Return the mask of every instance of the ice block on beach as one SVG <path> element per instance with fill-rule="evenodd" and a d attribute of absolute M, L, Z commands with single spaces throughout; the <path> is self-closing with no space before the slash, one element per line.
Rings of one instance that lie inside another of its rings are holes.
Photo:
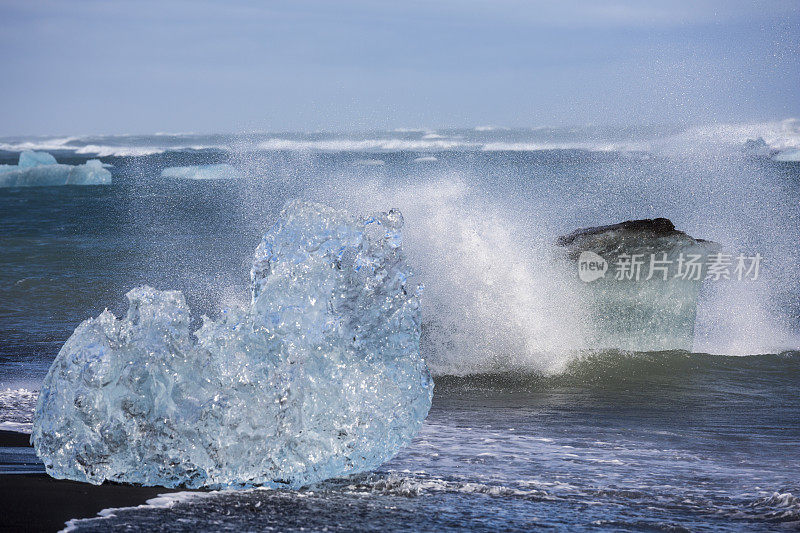
<path fill-rule="evenodd" d="M 201 328 L 192 332 L 190 311 L 181 292 L 139 287 L 128 292 L 128 315 L 119 319 L 107 311 L 81 323 L 59 352 L 42 386 L 34 418 L 32 442 L 48 473 L 55 477 L 96 483 L 111 481 L 171 487 L 221 487 L 259 485 L 293 487 L 374 468 L 390 458 L 416 435 L 431 406 L 433 383 L 419 349 L 420 329 L 419 286 L 414 282 L 401 245 L 402 216 L 395 210 L 361 218 L 317 204 L 291 202 L 257 247 L 252 264 L 252 299 L 249 305 L 223 311 L 217 321 L 205 317 Z"/>

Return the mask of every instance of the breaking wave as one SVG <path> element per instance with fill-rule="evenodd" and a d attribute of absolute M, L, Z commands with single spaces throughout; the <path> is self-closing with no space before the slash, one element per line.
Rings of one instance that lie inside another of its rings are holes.
<path fill-rule="evenodd" d="M 615 506 L 646 506 L 657 517 L 626 516 L 617 520 L 597 519 L 590 525 L 629 529 L 684 530 L 679 525 L 664 518 L 664 512 L 674 513 L 678 510 L 697 516 L 712 515 L 743 527 L 773 523 L 790 529 L 800 523 L 800 504 L 794 494 L 777 492 L 759 498 L 748 505 L 746 497 L 732 499 L 712 492 L 699 497 L 666 487 L 650 487 L 646 490 L 580 487 L 567 483 L 552 483 L 541 481 L 481 482 L 442 478 L 421 473 L 391 472 L 361 475 L 319 483 L 294 492 L 268 489 L 228 490 L 205 492 L 181 492 L 162 494 L 136 507 L 103 509 L 95 518 L 74 519 L 67 522 L 65 531 L 98 531 L 143 524 L 155 526 L 168 515 L 176 530 L 189 531 L 205 520 L 214 519 L 216 524 L 234 529 L 252 529 L 255 525 L 302 531 L 333 524 L 333 529 L 343 529 L 353 511 L 365 512 L 374 522 L 382 523 L 388 517 L 394 518 L 399 509 L 416 509 L 419 514 L 412 519 L 415 525 L 423 524 L 430 529 L 449 529 L 447 516 L 428 515 L 419 512 L 443 498 L 467 516 L 464 506 L 481 505 L 492 506 L 494 500 L 552 506 L 561 505 L 599 507 L 607 502 Z M 311 514 L 313 523 L 301 520 L 291 511 L 297 507 Z M 504 517 L 496 517 L 501 525 Z"/>
<path fill-rule="evenodd" d="M 761 515 L 762 518 L 770 522 L 792 523 L 795 525 L 800 525 L 800 499 L 789 492 L 774 492 L 770 495 L 759 499 L 751 505 L 753 510 Z"/>
<path fill-rule="evenodd" d="M 361 213 L 389 205 L 399 207 L 407 222 L 404 240 L 409 259 L 424 283 L 422 348 L 435 375 L 464 375 L 515 371 L 558 374 L 593 346 L 590 341 L 593 332 L 576 274 L 554 259 L 554 238 L 575 228 L 563 225 L 565 220 L 619 221 L 638 206 L 584 205 L 585 192 L 575 183 L 551 183 L 552 190 L 538 197 L 509 198 L 495 189 L 491 194 L 469 182 L 469 177 L 447 172 L 424 179 L 412 174 L 413 188 L 408 182 L 343 176 L 335 186 L 309 192 L 310 197 L 322 197 L 333 204 L 354 206 Z M 743 242 L 736 232 L 743 220 L 741 211 L 729 211 L 723 219 L 713 212 L 700 221 L 703 206 L 685 202 L 681 175 L 668 184 L 658 178 L 637 185 L 647 213 L 666 214 L 698 237 L 725 243 L 727 249 L 765 250 L 770 256 L 772 277 L 753 284 L 719 283 L 701 293 L 694 351 L 728 355 L 774 353 L 799 348 L 793 309 L 778 305 L 780 295 L 791 293 L 794 254 L 789 245 L 798 231 L 789 225 L 758 227 L 766 222 L 759 216 L 759 209 L 776 209 L 789 199 L 779 198 L 766 188 L 754 196 L 750 239 Z M 707 180 L 697 190 L 712 197 L 728 196 L 727 185 Z M 616 194 L 613 188 L 594 194 L 610 197 Z M 679 196 L 662 190 L 674 185 Z M 783 211 L 790 217 L 790 205 Z"/>
<path fill-rule="evenodd" d="M 95 150 L 118 154 L 223 147 L 233 152 L 230 160 L 248 179 L 237 180 L 249 224 L 264 225 L 264 200 L 276 193 L 275 204 L 295 196 L 364 213 L 398 207 L 407 221 L 403 246 L 424 285 L 422 338 L 423 350 L 435 375 L 464 375 L 519 371 L 559 374 L 584 353 L 591 334 L 580 295 L 575 293 L 575 276 L 552 261 L 554 239 L 578 228 L 637 218 L 666 217 L 693 236 L 722 243 L 732 251 L 768 254 L 769 267 L 764 280 L 749 285 L 717 284 L 701 293 L 693 351 L 730 355 L 775 353 L 798 348 L 796 297 L 798 253 L 797 189 L 774 172 L 764 172 L 764 159 L 752 158 L 742 151 L 747 142 L 761 139 L 768 152 L 800 148 L 800 121 L 790 119 L 772 122 L 611 131 L 590 127 L 578 128 L 410 130 L 356 134 L 285 134 L 259 133 L 232 135 L 174 134 L 5 140 L 0 148 L 8 150 L 49 147 L 83 154 Z M 578 155 L 588 166 L 577 168 L 561 154 L 526 154 L 560 149 L 603 153 Z M 655 162 L 640 170 L 635 159 L 607 155 L 621 152 L 651 153 Z M 526 165 L 524 174 L 515 174 L 514 162 L 539 157 L 549 157 L 548 166 Z M 602 158 L 604 168 L 593 173 L 593 158 Z M 741 196 L 747 196 L 749 205 L 743 209 Z M 395 157 L 399 151 L 412 152 L 406 157 Z M 447 152 L 469 152 L 456 158 Z M 522 152 L 502 156 L 494 151 Z"/>
<path fill-rule="evenodd" d="M 760 142 L 773 153 L 786 153 L 800 148 L 800 122 L 796 118 L 769 122 L 718 124 L 665 128 L 600 128 L 596 127 L 515 129 L 487 127 L 437 130 L 414 129 L 344 135 L 320 133 L 310 134 L 289 134 L 255 133 L 223 135 L 206 135 L 195 133 L 175 134 L 45 137 L 10 138 L 0 139 L 0 150 L 15 152 L 27 150 L 50 151 L 66 151 L 100 157 L 132 157 L 153 155 L 173 151 L 214 149 L 235 152 L 247 151 L 332 152 L 395 152 L 506 151 L 527 152 L 569 150 L 596 152 L 646 152 L 661 156 L 708 155 L 740 151 L 749 141 Z"/>
<path fill-rule="evenodd" d="M 258 148 L 265 150 L 308 151 L 357 152 L 382 151 L 390 152 L 401 151 L 441 151 L 472 148 L 474 144 L 461 141 L 439 139 L 435 140 L 425 139 L 416 140 L 394 139 L 341 139 L 319 140 L 305 140 L 272 138 L 258 144 Z"/>

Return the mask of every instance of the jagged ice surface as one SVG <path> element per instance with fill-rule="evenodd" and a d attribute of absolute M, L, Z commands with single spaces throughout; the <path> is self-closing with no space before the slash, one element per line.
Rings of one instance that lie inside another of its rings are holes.
<path fill-rule="evenodd" d="M 290 202 L 256 250 L 252 268 L 252 302 L 248 308 L 227 310 L 217 322 L 205 317 L 203 327 L 190 333 L 190 312 L 181 293 L 140 287 L 127 293 L 130 304 L 127 316 L 119 320 L 108 311 L 81 324 L 59 352 L 44 382 L 35 412 L 32 443 L 51 476 L 98 483 L 106 480 L 172 487 L 267 485 L 298 486 L 323 479 L 371 469 L 390 458 L 416 435 L 430 407 L 433 384 L 419 349 L 420 324 L 419 289 L 413 282 L 401 248 L 402 216 L 396 210 L 361 219 L 317 204 Z"/>

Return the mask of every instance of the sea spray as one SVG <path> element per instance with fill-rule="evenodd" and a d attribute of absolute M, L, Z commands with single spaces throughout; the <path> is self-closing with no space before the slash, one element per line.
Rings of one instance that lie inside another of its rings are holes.
<path fill-rule="evenodd" d="M 743 157 L 738 148 L 724 157 L 648 158 L 559 153 L 467 155 L 441 159 L 437 166 L 386 165 L 377 171 L 340 168 L 334 178 L 307 185 L 300 195 L 368 210 L 386 204 L 398 206 L 406 216 L 405 250 L 426 287 L 422 344 L 433 375 L 515 371 L 561 373 L 576 352 L 596 337 L 592 319 L 582 296 L 583 283 L 573 284 L 575 269 L 559 270 L 553 262 L 553 240 L 578 228 L 610 224 L 625 220 L 666 217 L 687 233 L 722 243 L 725 254 L 765 257 L 759 279 L 745 282 L 720 280 L 704 285 L 698 297 L 694 350 L 720 354 L 774 353 L 797 347 L 798 219 L 797 189 L 788 176 L 777 175 L 769 161 Z"/>

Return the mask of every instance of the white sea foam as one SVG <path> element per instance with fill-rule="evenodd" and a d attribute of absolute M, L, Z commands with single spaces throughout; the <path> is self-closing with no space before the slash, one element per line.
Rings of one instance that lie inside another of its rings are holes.
<path fill-rule="evenodd" d="M 541 499 L 549 497 L 547 491 L 536 488 L 520 488 L 497 484 L 486 484 L 477 482 L 449 480 L 433 477 L 419 477 L 393 472 L 381 477 L 373 476 L 359 482 L 350 484 L 345 489 L 353 494 L 368 493 L 397 496 L 414 497 L 422 496 L 433 493 L 446 493 L 479 494 L 496 497 L 511 497 L 533 499 Z"/>
<path fill-rule="evenodd" d="M 665 134 L 641 132 L 624 139 L 608 139 L 589 128 L 536 128 L 512 131 L 507 128 L 480 126 L 457 135 L 445 135 L 430 130 L 403 129 L 393 130 L 397 135 L 345 136 L 329 134 L 301 135 L 290 138 L 266 134 L 253 134 L 256 140 L 232 135 L 229 143 L 219 143 L 196 134 L 180 134 L 160 133 L 149 136 L 127 136 L 123 135 L 83 137 L 78 136 L 0 140 L 0 150 L 12 151 L 35 150 L 47 151 L 62 150 L 98 156 L 146 156 L 171 151 L 213 149 L 227 150 L 232 145 L 243 151 L 393 152 L 400 151 L 513 151 L 528 152 L 550 150 L 581 150 L 599 152 L 649 152 L 662 156 L 692 156 L 740 151 L 746 142 L 763 139 L 769 150 L 790 154 L 800 149 L 800 122 L 796 118 L 776 121 L 701 125 L 688 127 L 676 133 Z"/>
<path fill-rule="evenodd" d="M 120 136 L 113 136 L 107 138 L 116 144 L 107 144 L 87 143 L 88 137 L 70 137 L 34 139 L 0 142 L 0 150 L 13 152 L 34 151 L 70 151 L 76 154 L 103 157 L 113 156 L 120 157 L 138 157 L 183 150 L 226 149 L 226 146 L 214 144 L 185 143 L 181 144 L 160 144 L 144 145 L 122 144 Z M 165 136 L 168 134 L 153 134 L 153 137 Z M 92 140 L 102 138 L 93 137 Z"/>
<path fill-rule="evenodd" d="M 318 140 L 306 140 L 273 138 L 262 142 L 257 145 L 263 150 L 286 151 L 320 151 L 337 152 L 360 151 L 383 151 L 387 152 L 402 151 L 426 151 L 463 149 L 473 147 L 473 143 L 451 140 L 416 140 L 394 139 L 340 139 Z"/>
<path fill-rule="evenodd" d="M 490 152 L 493 151 L 519 151 L 526 152 L 560 150 L 579 150 L 597 152 L 616 152 L 643 151 L 647 149 L 647 144 L 640 142 L 623 143 L 589 142 L 493 142 L 484 144 L 481 150 Z"/>
<path fill-rule="evenodd" d="M 0 142 L 0 150 L 13 152 L 34 151 L 73 150 L 76 148 L 66 145 L 69 143 L 78 140 L 80 137 L 62 137 L 60 138 L 35 139 L 20 141 L 12 141 Z"/>
<path fill-rule="evenodd" d="M 658 155 L 671 156 L 695 156 L 724 154 L 733 151 L 740 151 L 747 142 L 762 139 L 769 148 L 776 151 L 782 151 L 800 148 L 800 122 L 797 118 L 778 121 L 750 123 L 712 124 L 691 127 L 680 133 L 651 141 L 646 149 Z"/>
<path fill-rule="evenodd" d="M 96 517 L 88 518 L 77 518 L 71 519 L 65 523 L 65 528 L 61 530 L 61 533 L 77 531 L 82 526 L 109 519 L 116 518 L 118 513 L 122 511 L 162 509 L 169 509 L 180 503 L 187 503 L 211 497 L 220 491 L 200 492 L 192 492 L 185 491 L 161 494 L 154 498 L 147 500 L 144 504 L 136 506 L 115 508 L 106 508 L 98 512 Z"/>
<path fill-rule="evenodd" d="M 391 472 L 385 475 L 370 474 L 349 479 L 335 480 L 308 487 L 310 492 L 292 492 L 290 496 L 294 499 L 313 497 L 316 493 L 331 490 L 358 496 L 368 495 L 395 496 L 410 498 L 440 493 L 480 495 L 498 498 L 515 498 L 533 500 L 555 499 L 546 491 L 529 482 L 523 483 L 524 487 L 518 487 L 469 481 L 450 480 L 407 473 Z M 261 487 L 241 490 L 220 490 L 204 492 L 178 492 L 161 494 L 141 505 L 136 506 L 102 509 L 95 517 L 70 519 L 61 532 L 73 532 L 87 526 L 99 525 L 108 520 L 118 518 L 121 513 L 162 509 L 171 509 L 177 505 L 186 504 L 202 504 L 213 501 L 223 501 L 227 498 L 245 499 L 250 498 L 258 500 L 266 495 L 274 495 L 280 497 L 284 492 Z M 254 507 L 259 507 L 261 503 L 257 501 Z"/>
<path fill-rule="evenodd" d="M 86 145 L 74 149 L 76 154 L 89 154 L 101 157 L 115 156 L 118 157 L 139 157 L 167 152 L 166 148 L 151 146 L 142 147 L 98 145 Z"/>
<path fill-rule="evenodd" d="M 758 511 L 766 518 L 772 521 L 779 521 L 784 523 L 788 526 L 791 523 L 795 525 L 800 525 L 800 499 L 789 492 L 776 492 L 769 495 L 758 500 L 752 504 L 753 508 Z"/>
<path fill-rule="evenodd" d="M 32 429 L 32 424 L 30 423 L 11 422 L 5 421 L 7 422 L 0 422 L 0 430 L 16 432 L 30 434 Z"/>

